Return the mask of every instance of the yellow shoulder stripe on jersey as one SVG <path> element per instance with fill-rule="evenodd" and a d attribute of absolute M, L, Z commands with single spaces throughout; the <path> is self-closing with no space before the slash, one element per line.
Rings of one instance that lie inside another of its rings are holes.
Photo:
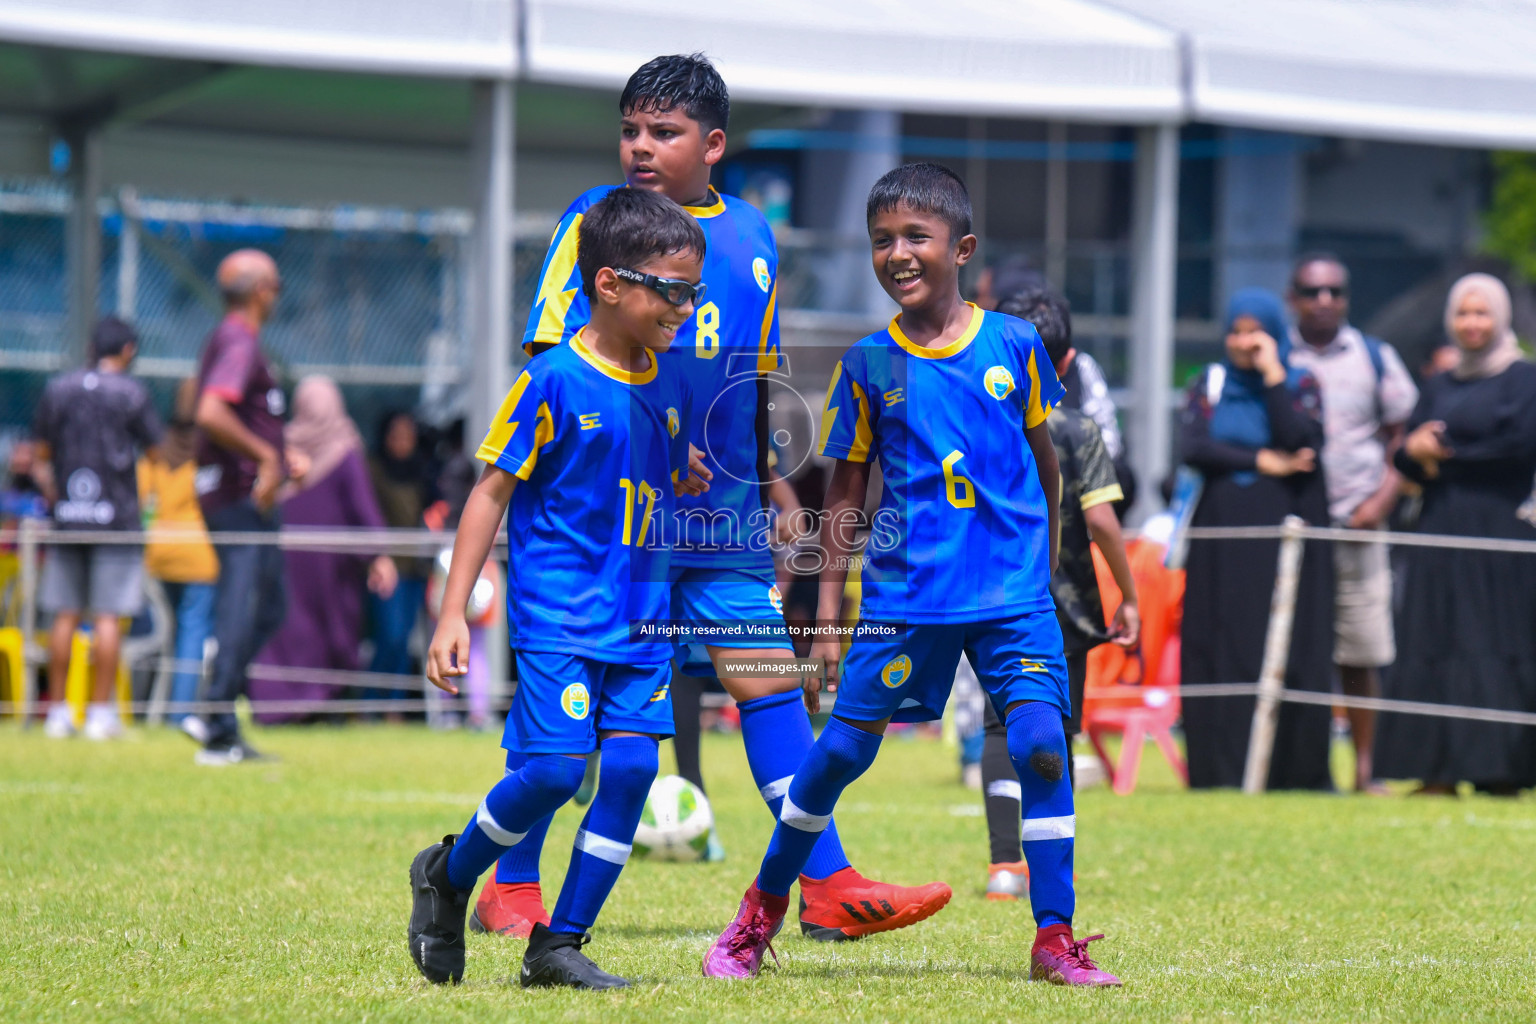
<path fill-rule="evenodd" d="M 527 457 L 514 474 L 518 479 L 526 481 L 531 475 L 536 465 L 541 449 L 553 440 L 554 433 L 553 418 L 547 402 L 541 402 L 537 412 L 537 423 L 535 429 L 534 442 Z"/>
<path fill-rule="evenodd" d="M 846 457 L 846 461 L 861 462 L 867 461 L 872 443 L 872 428 L 870 422 L 870 411 L 868 398 L 862 386 L 851 380 L 850 384 L 858 402 L 858 416 L 855 427 L 855 438 Z"/>
<path fill-rule="evenodd" d="M 851 462 L 865 462 L 868 458 L 872 441 L 872 432 L 868 399 L 862 387 L 857 382 L 849 381 L 858 404 L 857 417 L 854 432 L 854 439 L 847 455 L 835 456 Z M 825 455 L 830 434 L 840 409 L 830 405 L 843 372 L 841 360 L 836 366 L 829 388 L 822 423 L 821 434 L 817 448 L 818 454 Z"/>
<path fill-rule="evenodd" d="M 518 426 L 518 422 L 511 419 L 531 379 L 528 372 L 524 371 L 519 376 L 499 407 L 488 432 L 477 451 L 477 458 L 483 461 L 494 463 L 504 454 Z"/>
<path fill-rule="evenodd" d="M 713 201 L 701 206 L 684 206 L 683 209 L 698 219 L 705 219 L 717 216 L 726 210 L 724 200 L 712 186 L 708 190 L 707 197 L 713 197 Z"/>
<path fill-rule="evenodd" d="M 769 296 L 761 327 L 757 370 L 761 373 L 777 370 L 780 364 L 780 354 L 777 347 L 770 348 L 770 336 L 775 317 L 777 284 L 775 281 Z"/>
<path fill-rule="evenodd" d="M 600 358 L 581 341 L 584 328 L 571 339 L 572 347 L 587 363 L 605 375 L 619 382 L 632 385 L 649 383 L 656 377 L 658 370 L 658 360 L 654 353 L 647 350 L 649 364 L 646 370 L 637 373 L 624 370 Z"/>
<path fill-rule="evenodd" d="M 984 312 L 972 303 L 966 303 L 972 310 L 972 318 L 966 329 L 956 340 L 939 348 L 924 347 L 913 342 L 904 334 L 899 325 L 899 315 L 892 320 L 888 329 L 892 337 L 902 349 L 913 355 L 928 359 L 943 359 L 957 354 L 965 349 L 974 339 L 979 332 L 984 320 Z"/>
<path fill-rule="evenodd" d="M 553 251 L 541 280 L 535 304 L 541 311 L 533 342 L 525 347 L 530 349 L 534 345 L 556 345 L 561 342 L 567 317 L 577 290 L 564 288 L 576 266 L 579 230 L 584 214 L 577 213 L 567 227 L 552 240 Z"/>
<path fill-rule="evenodd" d="M 820 435 L 817 445 L 817 454 L 825 455 L 826 446 L 840 408 L 831 406 L 831 402 L 836 392 L 842 373 L 842 364 L 840 360 L 835 366 L 833 375 L 830 382 L 826 400 L 824 406 Z"/>
<path fill-rule="evenodd" d="M 1115 483 L 1084 493 L 1079 506 L 1084 510 L 1103 504 L 1123 500 L 1124 494 L 1119 484 Z"/>
<path fill-rule="evenodd" d="M 1025 416 L 1026 429 L 1036 427 L 1047 419 L 1054 404 L 1043 404 L 1041 396 L 1043 390 L 1036 359 L 1036 353 L 1032 350 L 1029 354 L 1027 364 L 1027 373 L 1029 380 L 1029 389 L 1026 401 Z"/>

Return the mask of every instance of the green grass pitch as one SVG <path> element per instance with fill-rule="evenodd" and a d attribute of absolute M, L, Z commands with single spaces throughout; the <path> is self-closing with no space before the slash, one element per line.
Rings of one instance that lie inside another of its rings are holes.
<path fill-rule="evenodd" d="M 1107 932 L 1094 953 L 1127 983 L 1121 991 L 1068 991 L 1026 981 L 1032 924 L 1027 907 L 984 902 L 986 847 L 980 797 L 958 786 L 952 752 L 933 742 L 894 739 L 837 810 L 843 839 L 866 874 L 909 883 L 946 879 L 957 893 L 944 913 L 912 929 L 838 946 L 811 944 L 790 925 L 777 945 L 782 964 L 753 983 L 709 982 L 699 976 L 701 953 L 732 911 L 767 841 L 769 825 L 735 739 L 708 736 L 705 758 L 728 860 L 714 866 L 630 862 L 588 947 L 602 966 L 637 980 L 625 993 L 525 992 L 513 984 L 522 943 L 470 935 L 466 984 L 453 988 L 426 985 L 405 951 L 409 860 L 420 847 L 461 827 L 503 765 L 496 738 L 402 727 L 258 731 L 254 741 L 282 756 L 281 764 L 217 769 L 194 768 L 190 744 L 168 731 L 141 732 L 121 743 L 56 742 L 4 725 L 0 743 L 0 1021 L 647 1021 L 1105 1021 L 1528 1021 L 1536 1017 L 1536 801 L 1182 793 L 1150 753 L 1143 788 L 1130 799 L 1092 790 L 1078 800 L 1078 935 Z M 559 814 L 543 859 L 551 902 L 580 812 Z"/>

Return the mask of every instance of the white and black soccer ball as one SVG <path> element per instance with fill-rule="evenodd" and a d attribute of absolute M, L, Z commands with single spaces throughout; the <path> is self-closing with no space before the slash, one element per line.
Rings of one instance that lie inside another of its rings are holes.
<path fill-rule="evenodd" d="M 637 855 L 651 860 L 685 862 L 699 861 L 704 858 L 713 821 L 713 815 L 708 799 L 700 789 L 687 780 L 675 775 L 658 777 L 652 784 L 633 843 L 633 851 Z"/>

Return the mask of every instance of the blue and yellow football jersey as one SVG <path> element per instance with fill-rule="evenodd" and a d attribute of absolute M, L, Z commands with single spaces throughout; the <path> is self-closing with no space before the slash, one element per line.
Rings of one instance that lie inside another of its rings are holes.
<path fill-rule="evenodd" d="M 672 482 L 688 473 L 687 418 L 691 398 L 686 380 L 654 357 L 647 372 L 630 374 L 602 361 L 585 348 L 579 337 L 529 364 L 510 389 L 476 457 L 518 477 L 508 516 L 509 545 L 508 607 L 510 644 L 518 650 L 572 654 L 615 663 L 665 662 L 673 654 L 670 640 L 631 639 L 631 624 L 665 621 L 669 615 L 669 555 L 664 528 L 676 510 Z"/>
<path fill-rule="evenodd" d="M 923 348 L 906 338 L 897 323 L 854 344 L 835 369 L 823 417 L 820 452 L 855 463 L 877 457 L 883 473 L 884 493 L 872 526 L 862 573 L 862 619 L 914 623 L 981 622 L 1051 608 L 1047 505 L 1024 429 L 1041 424 L 1064 393 L 1035 328 L 1023 320 L 974 308 L 971 324 L 960 338 L 941 349 Z"/>
<path fill-rule="evenodd" d="M 772 569 L 766 541 L 770 529 L 761 493 L 757 382 L 760 374 L 775 370 L 780 364 L 780 340 L 776 309 L 777 249 L 770 227 L 760 213 L 745 201 L 711 191 L 711 205 L 685 208 L 698 219 L 708 247 L 702 274 L 708 295 L 660 358 L 687 377 L 696 402 L 688 417 L 693 426 L 689 440 L 701 450 L 714 476 L 707 493 L 679 497 L 672 560 L 677 566 Z M 569 340 L 591 317 L 576 261 L 580 223 L 586 211 L 613 189 L 606 186 L 587 191 L 570 206 L 558 225 L 545 260 L 523 343 L 529 354 Z"/>

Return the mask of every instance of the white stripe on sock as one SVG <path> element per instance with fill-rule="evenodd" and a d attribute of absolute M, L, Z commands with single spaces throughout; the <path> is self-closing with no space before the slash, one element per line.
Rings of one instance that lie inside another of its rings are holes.
<path fill-rule="evenodd" d="M 521 841 L 526 833 L 517 833 L 506 829 L 496 820 L 490 811 L 486 800 L 483 800 L 476 813 L 476 823 L 479 828 L 492 842 L 505 847 L 511 847 Z"/>
<path fill-rule="evenodd" d="M 768 802 L 786 795 L 794 776 L 790 775 L 774 781 L 760 788 L 760 792 L 764 800 Z"/>
<path fill-rule="evenodd" d="M 824 832 L 831 820 L 832 814 L 818 815 L 810 813 L 796 806 L 786 791 L 784 796 L 780 819 L 784 823 L 804 832 Z"/>
<path fill-rule="evenodd" d="M 988 784 L 986 791 L 986 797 L 1001 797 L 1021 801 L 1022 795 L 1021 784 L 1016 780 L 995 780 Z"/>
<path fill-rule="evenodd" d="M 1022 842 L 1075 838 L 1075 814 L 1062 816 L 1028 819 L 1022 821 Z"/>
<path fill-rule="evenodd" d="M 578 832 L 575 842 L 575 847 L 583 852 L 613 864 L 621 866 L 625 864 L 632 850 L 632 844 L 619 843 L 583 829 Z"/>

